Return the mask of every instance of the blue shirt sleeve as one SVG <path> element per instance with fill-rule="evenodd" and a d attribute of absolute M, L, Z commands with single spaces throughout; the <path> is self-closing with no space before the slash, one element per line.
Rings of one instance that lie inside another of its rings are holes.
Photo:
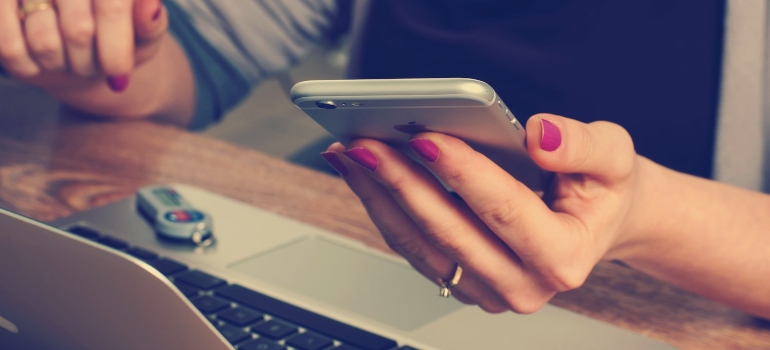
<path fill-rule="evenodd" d="M 164 2 L 168 12 L 171 33 L 176 38 L 186 54 L 195 78 L 196 90 L 196 99 L 194 115 L 188 127 L 193 130 L 198 130 L 220 120 L 227 110 L 238 104 L 250 91 L 251 85 L 244 75 L 225 57 L 205 40 L 193 25 L 187 13 L 171 1 Z"/>

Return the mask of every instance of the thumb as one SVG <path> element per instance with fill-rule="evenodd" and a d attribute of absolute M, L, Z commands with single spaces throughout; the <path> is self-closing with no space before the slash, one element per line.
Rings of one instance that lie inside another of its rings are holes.
<path fill-rule="evenodd" d="M 625 129 L 614 123 L 599 121 L 588 124 L 564 117 L 548 114 L 539 114 L 530 118 L 527 124 L 527 145 L 531 158 L 543 169 L 557 173 L 577 173 L 590 175 L 598 179 L 611 182 L 623 179 L 630 174 L 636 155 L 631 137 Z"/>
<path fill-rule="evenodd" d="M 158 41 L 166 31 L 168 23 L 167 12 L 164 7 L 161 0 L 135 0 L 133 12 L 134 18 L 134 26 L 137 43 L 139 45 L 149 45 Z"/>

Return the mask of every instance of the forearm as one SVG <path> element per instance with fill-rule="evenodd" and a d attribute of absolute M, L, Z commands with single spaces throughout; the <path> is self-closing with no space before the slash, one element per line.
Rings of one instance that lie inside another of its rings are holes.
<path fill-rule="evenodd" d="M 195 97 L 195 83 L 190 65 L 182 49 L 171 35 L 166 34 L 159 46 L 159 51 L 153 58 L 136 68 L 130 77 L 129 85 L 125 91 L 118 93 L 111 90 L 104 79 L 100 79 L 74 87 L 70 86 L 59 88 L 54 87 L 46 89 L 48 93 L 69 106 L 92 114 L 120 118 L 138 118 L 151 117 L 181 125 L 187 125 L 193 113 Z"/>
<path fill-rule="evenodd" d="M 770 196 L 737 188 L 676 172 L 642 159 L 641 197 L 648 206 L 639 209 L 644 218 L 640 220 L 642 229 L 635 244 L 630 245 L 621 259 L 635 268 L 660 279 L 759 316 L 770 317 L 770 236 Z"/>

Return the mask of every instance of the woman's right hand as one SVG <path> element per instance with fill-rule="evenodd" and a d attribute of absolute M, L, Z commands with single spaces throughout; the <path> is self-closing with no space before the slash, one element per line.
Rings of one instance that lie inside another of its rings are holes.
<path fill-rule="evenodd" d="M 20 81 L 48 90 L 65 89 L 83 89 L 106 83 L 114 92 L 121 92 L 128 86 L 131 73 L 138 66 L 152 58 L 157 52 L 168 25 L 167 14 L 160 0 L 73 0 L 55 1 L 55 7 L 50 7 L 51 1 L 35 0 L 0 0 L 0 63 L 9 74 Z M 21 8 L 27 8 L 26 15 L 20 17 Z"/>
<path fill-rule="evenodd" d="M 462 267 L 462 278 L 453 291 L 460 301 L 478 305 L 488 312 L 513 311 L 528 314 L 539 309 L 557 293 L 578 288 L 600 260 L 623 258 L 627 247 L 642 241 L 640 219 L 646 212 L 641 180 L 646 161 L 635 154 L 630 135 L 620 126 L 605 122 L 586 124 L 559 116 L 543 114 L 531 117 L 526 127 L 528 152 L 537 165 L 556 174 L 551 187 L 542 199 L 510 174 L 457 138 L 433 132 L 416 134 L 409 143 L 423 167 L 386 144 L 372 139 L 355 139 L 346 148 L 339 144 L 332 145 L 324 157 L 332 160 L 349 186 L 359 197 L 390 247 L 430 280 L 447 282 L 455 276 L 456 267 Z M 461 200 L 447 192 L 434 175 L 454 190 Z"/>

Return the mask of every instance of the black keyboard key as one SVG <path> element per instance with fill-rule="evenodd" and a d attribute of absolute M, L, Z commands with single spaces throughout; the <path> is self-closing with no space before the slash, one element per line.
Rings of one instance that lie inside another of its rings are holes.
<path fill-rule="evenodd" d="M 244 327 L 248 325 L 256 322 L 262 320 L 264 316 L 262 313 L 241 307 L 238 307 L 225 311 L 217 315 L 218 319 L 222 320 L 226 322 L 235 326 Z"/>
<path fill-rule="evenodd" d="M 264 338 L 260 338 L 252 341 L 247 342 L 239 346 L 237 350 L 285 350 L 286 348 L 272 341 L 268 340 Z"/>
<path fill-rule="evenodd" d="M 227 341 L 234 345 L 241 342 L 251 338 L 251 334 L 239 328 L 233 326 L 227 325 L 223 325 L 216 328 L 223 336 Z"/>
<path fill-rule="evenodd" d="M 182 294 L 188 298 L 191 298 L 199 295 L 200 290 L 191 286 L 183 284 L 175 284 L 175 285 L 179 290 Z"/>
<path fill-rule="evenodd" d="M 241 304 L 267 313 L 331 337 L 354 346 L 367 350 L 385 350 L 397 347 L 397 343 L 392 340 L 346 324 L 281 301 L 267 296 L 239 285 L 230 285 L 216 291 L 216 294 Z"/>
<path fill-rule="evenodd" d="M 221 279 L 211 275 L 195 270 L 193 270 L 188 272 L 175 276 L 175 281 L 180 281 L 189 284 L 202 290 L 210 290 L 224 285 L 227 283 Z"/>
<path fill-rule="evenodd" d="M 316 334 L 309 332 L 305 332 L 286 341 L 286 344 L 301 350 L 318 350 L 325 349 L 333 345 L 332 339 Z"/>
<path fill-rule="evenodd" d="M 203 313 L 206 314 L 214 313 L 222 310 L 230 306 L 230 303 L 225 300 L 218 298 L 206 295 L 195 299 L 191 299 L 191 303 Z"/>
<path fill-rule="evenodd" d="M 160 258 L 162 259 L 147 262 L 157 270 L 164 275 L 168 276 L 173 274 L 187 270 L 187 266 L 176 261 L 166 258 Z"/>
<path fill-rule="evenodd" d="M 270 320 L 253 326 L 252 325 L 251 330 L 263 336 L 273 339 L 281 339 L 298 332 L 298 327 L 282 322 L 272 319 Z"/>
<path fill-rule="evenodd" d="M 139 259 L 146 261 L 152 261 L 157 260 L 159 256 L 155 253 L 138 247 L 132 247 L 128 249 L 127 248 L 126 252 L 131 255 Z"/>
<path fill-rule="evenodd" d="M 95 230 L 86 227 L 80 226 L 76 226 L 68 229 L 69 232 L 84 238 L 95 241 L 101 236 L 101 234 Z"/>
<path fill-rule="evenodd" d="M 103 236 L 99 238 L 98 237 L 97 242 L 99 243 L 117 250 L 125 250 L 129 245 L 128 243 L 122 240 L 109 236 Z"/>

